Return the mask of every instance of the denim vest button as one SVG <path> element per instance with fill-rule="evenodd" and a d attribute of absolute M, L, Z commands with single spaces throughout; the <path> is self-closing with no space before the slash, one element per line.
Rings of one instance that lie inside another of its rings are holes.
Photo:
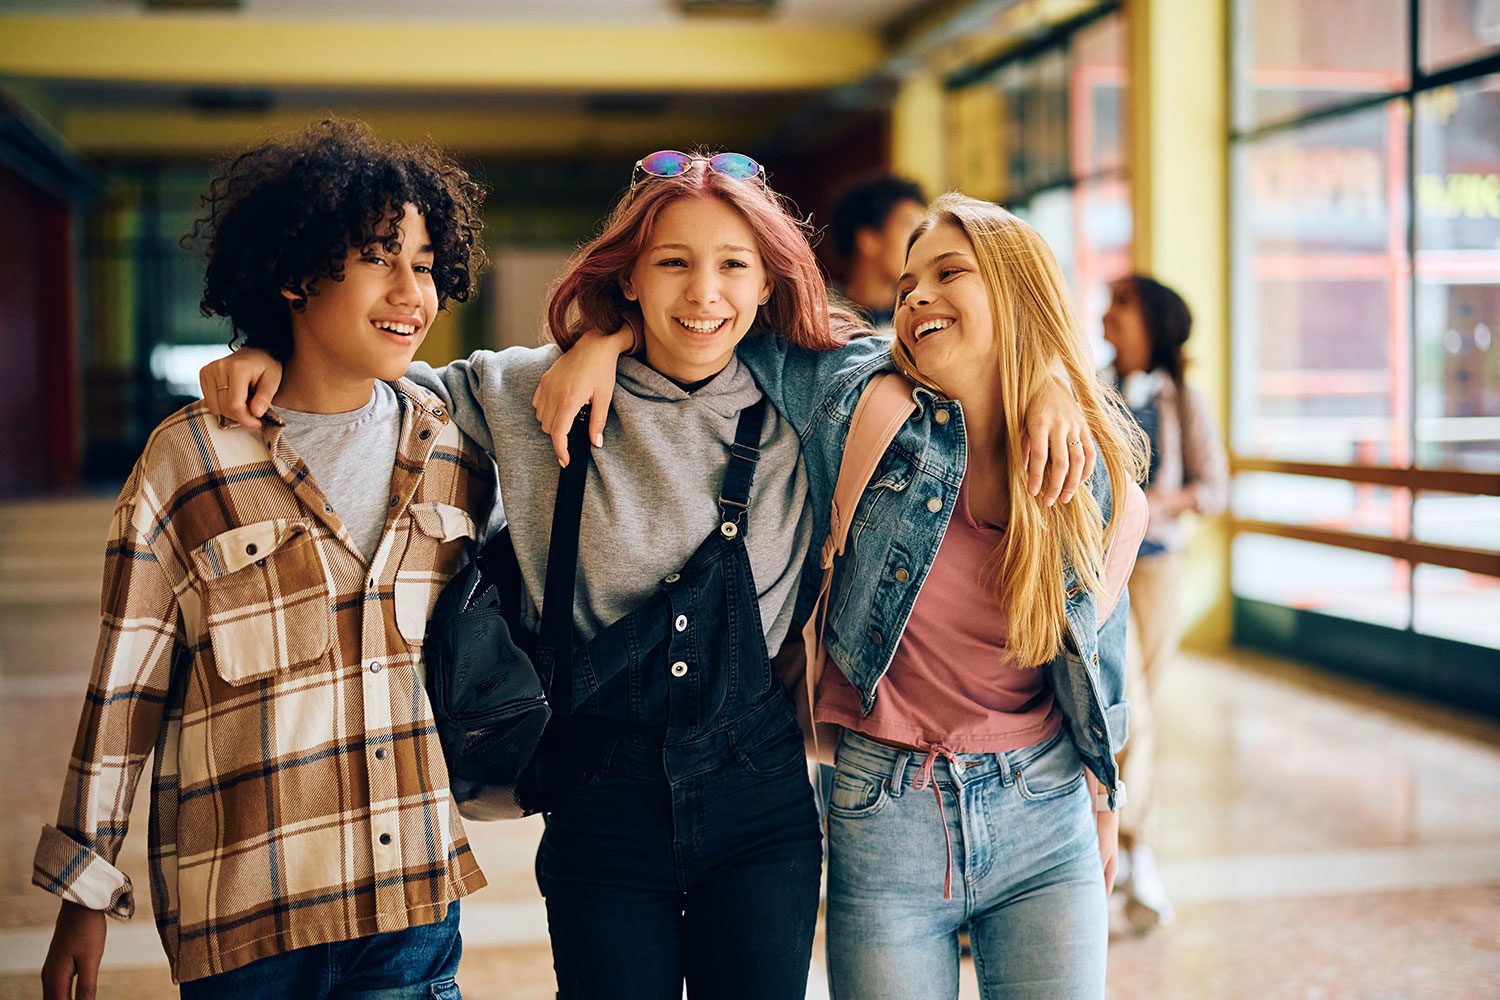
<path fill-rule="evenodd" d="M 679 632 L 685 631 L 688 624 L 688 620 L 686 615 L 678 615 L 675 620 L 674 623 L 675 630 Z"/>
<path fill-rule="evenodd" d="M 933 497 L 928 500 L 926 506 L 929 511 L 934 513 L 939 512 L 942 508 L 942 503 L 941 499 L 937 497 Z"/>
<path fill-rule="evenodd" d="M 720 524 L 720 532 L 725 539 L 734 539 L 738 533 L 738 528 L 736 524 L 727 521 Z"/>
<path fill-rule="evenodd" d="M 672 573 L 664 578 L 664 583 L 671 584 L 677 582 L 681 578 L 679 573 Z"/>
<path fill-rule="evenodd" d="M 877 630 L 872 629 L 870 634 L 871 640 L 874 644 L 879 645 L 883 643 L 883 635 Z"/>
<path fill-rule="evenodd" d="M 671 674 L 675 677 L 680 678 L 684 676 L 688 673 L 688 664 L 684 661 L 677 661 L 671 665 L 670 670 Z"/>
<path fill-rule="evenodd" d="M 904 568 L 897 568 L 894 572 L 894 577 L 897 582 L 907 582 L 909 579 L 909 572 Z"/>
<path fill-rule="evenodd" d="M 947 410 L 939 409 L 934 413 L 934 419 L 937 424 L 942 425 L 947 423 L 949 419 L 949 414 Z"/>

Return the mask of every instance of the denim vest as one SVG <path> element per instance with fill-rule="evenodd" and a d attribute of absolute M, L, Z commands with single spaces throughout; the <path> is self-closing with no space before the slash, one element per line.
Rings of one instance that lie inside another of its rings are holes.
<path fill-rule="evenodd" d="M 824 640 L 828 655 L 859 693 L 867 714 L 945 533 L 965 474 L 967 443 L 961 406 L 923 387 L 914 388 L 917 411 L 897 432 L 855 510 L 844 555 L 838 559 L 831 584 Z M 867 381 L 877 373 L 893 369 L 887 338 L 860 338 L 838 351 L 816 352 L 791 347 L 776 337 L 761 335 L 743 341 L 737 351 L 770 400 L 797 430 L 809 479 L 809 497 L 814 506 L 814 540 L 827 537 L 829 509 L 854 408 Z M 1106 623 L 1098 626 L 1095 594 L 1081 586 L 1070 566 L 1058 582 L 1066 596 L 1065 648 L 1042 667 L 1068 731 L 1084 761 L 1108 791 L 1111 806 L 1115 805 L 1118 773 L 1113 754 L 1123 746 L 1128 733 L 1128 703 L 1124 700 L 1127 598 L 1124 593 Z M 797 607 L 797 620 L 806 620 L 821 577 L 813 544 Z M 1088 484 L 1108 523 L 1113 495 L 1101 462 Z"/>

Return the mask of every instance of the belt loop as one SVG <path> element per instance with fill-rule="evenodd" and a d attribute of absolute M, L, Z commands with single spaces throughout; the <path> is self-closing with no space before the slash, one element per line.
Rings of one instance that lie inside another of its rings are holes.
<path fill-rule="evenodd" d="M 1015 782 L 1015 768 L 1010 759 L 1012 752 L 1001 751 L 994 755 L 997 762 L 997 770 L 1003 787 L 1011 787 Z"/>
<path fill-rule="evenodd" d="M 902 793 L 904 786 L 904 776 L 911 757 L 910 751 L 897 751 L 892 766 L 891 776 L 888 780 L 887 791 L 891 797 L 899 797 Z"/>

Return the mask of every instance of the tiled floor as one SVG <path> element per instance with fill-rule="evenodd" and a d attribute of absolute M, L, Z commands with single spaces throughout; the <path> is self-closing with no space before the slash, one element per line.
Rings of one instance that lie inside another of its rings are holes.
<path fill-rule="evenodd" d="M 1224 998 L 1322 1000 L 1437 1000 L 1500 997 L 1500 725 L 1423 707 L 1260 657 L 1184 655 L 1164 688 L 1162 868 L 1179 910 L 1176 924 L 1142 938 L 1122 934 L 1112 942 L 1109 996 L 1115 1000 Z M 108 499 L 0 504 L 0 751 L 8 765 L 0 771 L 0 1000 L 40 996 L 36 978 L 56 909 L 53 898 L 30 886 L 30 859 L 40 825 L 52 817 L 95 640 L 101 547 L 109 511 Z M 470 825 L 470 836 L 492 885 L 465 903 L 462 985 L 468 997 L 528 1000 L 553 996 L 544 916 L 530 871 L 539 822 Z M 175 996 L 147 912 L 127 925 L 112 924 L 99 996 L 113 1000 Z M 139 808 L 121 866 L 140 879 L 144 872 L 145 811 Z M 808 997 L 826 996 L 818 963 Z M 965 997 L 978 996 L 966 971 Z"/>

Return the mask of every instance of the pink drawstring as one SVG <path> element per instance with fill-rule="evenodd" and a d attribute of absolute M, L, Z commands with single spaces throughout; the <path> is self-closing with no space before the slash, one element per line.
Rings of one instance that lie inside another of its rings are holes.
<path fill-rule="evenodd" d="M 916 778 L 912 781 L 912 788 L 919 790 L 931 785 L 937 801 L 945 839 L 946 860 L 944 890 L 944 900 L 951 900 L 951 878 L 952 860 L 951 839 L 947 830 L 945 813 L 941 799 L 941 794 L 935 779 L 933 770 L 936 758 L 940 755 L 956 768 L 958 762 L 955 753 L 940 744 L 931 743 L 926 745 L 927 753 Z"/>

